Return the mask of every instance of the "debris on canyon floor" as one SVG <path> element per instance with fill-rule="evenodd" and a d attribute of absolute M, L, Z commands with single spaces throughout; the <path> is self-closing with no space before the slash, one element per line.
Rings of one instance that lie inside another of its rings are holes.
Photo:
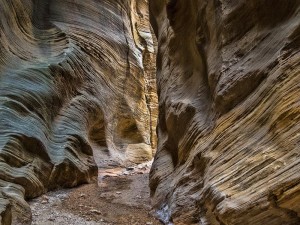
<path fill-rule="evenodd" d="M 157 225 L 161 223 L 154 218 L 150 213 L 151 209 L 150 204 L 148 181 L 149 170 L 152 162 L 148 162 L 131 167 L 123 168 L 113 168 L 109 169 L 101 168 L 99 170 L 98 183 L 83 185 L 79 187 L 71 189 L 50 192 L 40 197 L 30 201 L 33 219 L 32 222 L 33 225 L 97 225 Z"/>

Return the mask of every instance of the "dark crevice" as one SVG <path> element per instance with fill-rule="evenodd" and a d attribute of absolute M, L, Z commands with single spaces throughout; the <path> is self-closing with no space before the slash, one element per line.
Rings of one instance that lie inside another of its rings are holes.
<path fill-rule="evenodd" d="M 283 213 L 285 218 L 288 219 L 290 225 L 291 224 L 296 225 L 296 224 L 300 224 L 300 217 L 299 217 L 297 212 L 292 210 L 292 209 L 283 208 L 278 205 L 278 199 L 277 195 L 273 194 L 274 193 L 269 193 L 268 197 L 268 201 L 270 202 L 271 207 L 272 207 L 282 213 Z"/>

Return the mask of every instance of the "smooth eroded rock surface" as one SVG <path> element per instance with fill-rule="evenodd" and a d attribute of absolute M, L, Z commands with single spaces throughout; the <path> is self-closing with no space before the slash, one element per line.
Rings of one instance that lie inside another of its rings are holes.
<path fill-rule="evenodd" d="M 300 0 L 277 1 L 243 0 L 239 1 L 221 0 L 212 1 L 194 0 L 150 0 L 151 21 L 158 40 L 157 77 L 159 100 L 158 150 L 152 167 L 150 184 L 154 203 L 159 215 L 166 223 L 173 220 L 174 224 L 231 225 L 283 225 L 300 224 L 300 159 L 299 155 L 300 131 L 300 109 L 299 105 L 300 93 Z"/>
<path fill-rule="evenodd" d="M 36 197 L 50 189 L 61 187 L 69 187 L 88 182 L 98 173 L 93 154 L 97 155 L 96 161 L 101 165 L 116 164 L 129 164 L 142 162 L 152 158 L 156 138 L 154 129 L 157 115 L 154 48 L 148 17 L 148 6 L 145 0 L 105 0 L 101 1 L 47 0 L 0 0 L 0 151 L 0 218 L 2 224 L 10 224 L 11 216 L 11 208 L 20 213 L 29 220 L 31 216 L 25 199 Z"/>

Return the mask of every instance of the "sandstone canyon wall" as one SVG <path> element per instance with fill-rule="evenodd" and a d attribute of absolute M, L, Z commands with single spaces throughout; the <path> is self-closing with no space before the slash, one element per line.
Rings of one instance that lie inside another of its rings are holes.
<path fill-rule="evenodd" d="M 159 100 L 158 148 L 152 168 L 150 185 L 154 206 L 158 209 L 157 213 L 165 223 L 213 225 L 293 225 L 300 224 L 300 101 L 300 0 L 210 0 L 150 0 L 151 23 L 158 39 L 157 80 Z"/>
<path fill-rule="evenodd" d="M 10 224 L 12 215 L 16 212 L 30 221 L 30 211 L 24 199 L 33 198 L 51 189 L 62 187 L 69 187 L 90 181 L 97 171 L 93 153 L 97 156 L 98 163 L 105 165 L 112 163 L 117 164 L 138 163 L 152 158 L 155 146 L 156 103 L 155 66 L 154 48 L 149 24 L 147 0 L 105 0 L 101 1 L 87 0 L 0 0 L 0 151 L 0 216 L 1 224 Z"/>

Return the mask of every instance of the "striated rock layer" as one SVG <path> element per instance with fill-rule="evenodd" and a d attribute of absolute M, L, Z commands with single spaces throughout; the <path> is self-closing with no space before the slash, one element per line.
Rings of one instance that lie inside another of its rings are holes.
<path fill-rule="evenodd" d="M 158 39 L 157 78 L 159 101 L 158 147 L 151 173 L 151 188 L 154 206 L 158 209 L 158 214 L 165 223 L 172 221 L 176 224 L 229 225 L 283 225 L 300 224 L 300 158 L 299 153 L 300 135 L 300 59 L 300 0 L 242 0 L 238 1 L 222 0 L 211 1 L 203 0 L 150 0 L 151 21 Z"/>
<path fill-rule="evenodd" d="M 50 189 L 73 186 L 90 181 L 98 171 L 92 154 L 97 155 L 96 161 L 101 164 L 117 163 L 124 164 L 137 163 L 152 158 L 155 137 L 154 130 L 157 112 L 156 100 L 154 48 L 148 18 L 148 8 L 146 0 L 107 0 L 99 1 L 87 0 L 83 1 L 65 0 L 0 0 L 0 152 L 0 224 L 10 224 L 14 212 L 23 213 L 23 217 L 30 219 L 30 211 L 24 199 L 36 197 Z"/>

